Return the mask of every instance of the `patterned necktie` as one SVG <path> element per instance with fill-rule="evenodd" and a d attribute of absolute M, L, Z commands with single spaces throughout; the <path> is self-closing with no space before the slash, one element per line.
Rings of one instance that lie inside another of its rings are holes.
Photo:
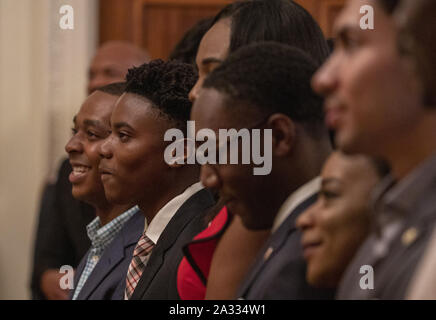
<path fill-rule="evenodd" d="M 149 257 L 152 250 L 154 246 L 154 244 L 144 233 L 139 240 L 135 249 L 133 253 L 133 257 L 129 266 L 126 281 L 125 299 L 130 299 L 139 280 L 144 270 Z"/>

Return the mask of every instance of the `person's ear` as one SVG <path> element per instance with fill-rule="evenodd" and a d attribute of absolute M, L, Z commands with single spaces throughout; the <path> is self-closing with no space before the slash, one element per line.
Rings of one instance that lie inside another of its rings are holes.
<path fill-rule="evenodd" d="M 180 139 L 175 142 L 178 146 L 172 150 L 172 161 L 168 165 L 169 167 L 174 168 L 178 168 L 183 166 L 186 164 L 195 164 L 195 141 L 188 138 L 183 138 L 185 139 Z M 182 150 L 183 147 L 183 151 L 181 154 L 177 151 Z"/>
<path fill-rule="evenodd" d="M 294 144 L 296 134 L 296 130 L 295 123 L 287 116 L 283 114 L 278 113 L 271 116 L 268 121 L 268 125 L 272 130 L 272 154 L 277 157 L 282 157 L 290 154 Z"/>

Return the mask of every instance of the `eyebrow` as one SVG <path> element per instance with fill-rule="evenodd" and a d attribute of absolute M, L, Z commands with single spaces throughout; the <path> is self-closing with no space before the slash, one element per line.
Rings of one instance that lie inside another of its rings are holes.
<path fill-rule="evenodd" d="M 336 34 L 335 39 L 342 40 L 346 39 L 348 34 L 354 32 L 359 31 L 360 29 L 358 26 L 350 24 L 348 24 L 341 27 L 337 30 L 336 29 L 334 33 Z"/>
<path fill-rule="evenodd" d="M 326 185 L 333 183 L 339 183 L 339 184 L 341 183 L 340 179 L 336 178 L 323 178 L 321 182 L 321 186 L 324 187 Z"/>
<path fill-rule="evenodd" d="M 134 130 L 128 123 L 124 122 L 120 122 L 113 124 L 113 125 L 115 129 L 120 129 L 122 127 L 126 127 L 132 130 Z"/>
<path fill-rule="evenodd" d="M 101 121 L 97 120 L 86 119 L 85 121 L 84 119 L 84 125 L 86 126 L 103 127 L 104 127 L 103 123 Z"/>
<path fill-rule="evenodd" d="M 76 114 L 73 118 L 73 124 L 76 124 L 77 119 L 77 115 Z"/>

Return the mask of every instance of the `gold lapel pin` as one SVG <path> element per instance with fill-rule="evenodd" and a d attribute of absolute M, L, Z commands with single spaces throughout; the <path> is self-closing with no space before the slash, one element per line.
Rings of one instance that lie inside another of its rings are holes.
<path fill-rule="evenodd" d="M 416 239 L 418 235 L 418 231 L 417 228 L 413 227 L 409 228 L 402 234 L 402 241 L 403 245 L 407 246 L 414 242 Z"/>

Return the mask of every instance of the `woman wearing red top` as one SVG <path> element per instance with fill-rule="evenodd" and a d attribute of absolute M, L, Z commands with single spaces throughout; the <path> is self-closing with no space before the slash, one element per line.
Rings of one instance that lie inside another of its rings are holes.
<path fill-rule="evenodd" d="M 199 79 L 189 95 L 190 100 L 194 102 L 198 96 L 205 77 L 229 55 L 240 47 L 254 42 L 267 41 L 276 41 L 300 48 L 311 56 L 317 64 L 322 64 L 329 54 L 329 49 L 320 29 L 309 13 L 296 3 L 284 0 L 253 0 L 235 2 L 226 6 L 215 17 L 211 27 L 201 40 L 196 59 L 199 72 Z M 224 207 L 205 230 L 194 238 L 193 242 L 185 246 L 185 257 L 180 264 L 178 272 L 178 284 L 179 294 L 182 299 L 230 299 L 235 298 L 236 291 L 246 272 L 269 234 L 269 230 L 257 231 L 251 231 L 245 228 L 238 216 L 231 218 L 230 213 Z"/>

